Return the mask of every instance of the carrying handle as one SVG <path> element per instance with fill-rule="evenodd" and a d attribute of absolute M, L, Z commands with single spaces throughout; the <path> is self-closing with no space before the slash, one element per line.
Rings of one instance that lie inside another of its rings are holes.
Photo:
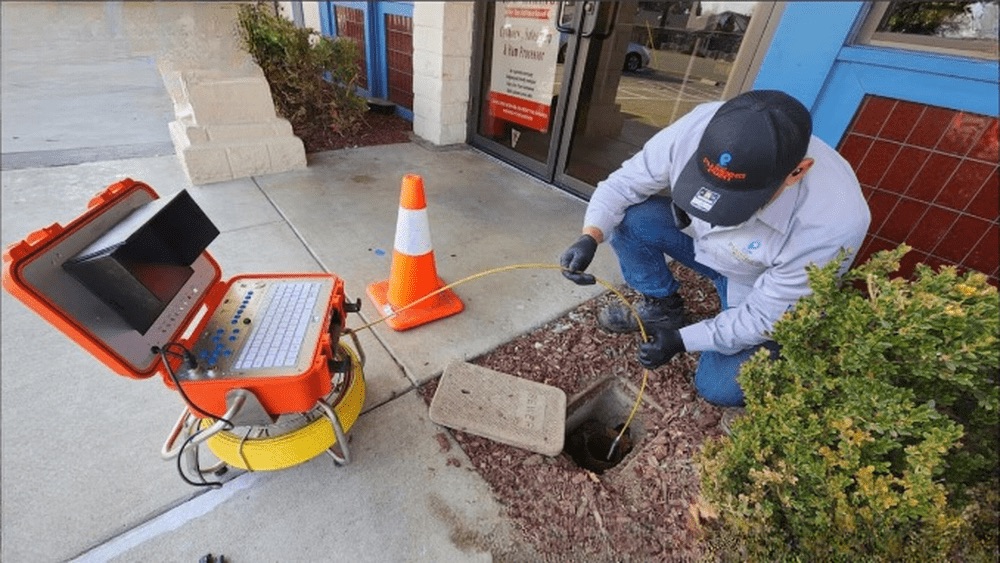
<path fill-rule="evenodd" d="M 190 410 L 186 406 L 161 449 L 161 457 L 165 460 L 170 460 L 179 454 L 182 446 L 174 446 L 177 440 L 183 430 L 192 424 L 196 424 L 199 419 L 193 416 Z M 242 396 L 238 396 L 232 402 L 225 414 L 211 426 L 200 433 L 191 440 L 191 445 L 197 445 L 218 433 L 229 428 L 228 420 L 232 420 L 243 406 L 246 399 Z"/>
<path fill-rule="evenodd" d="M 567 0 L 558 2 L 556 20 L 556 29 L 561 32 L 571 34 L 576 33 L 576 29 L 570 25 L 567 21 L 571 23 L 573 20 L 575 15 L 572 11 L 567 15 L 564 11 L 564 5 L 576 5 L 575 1 Z"/>

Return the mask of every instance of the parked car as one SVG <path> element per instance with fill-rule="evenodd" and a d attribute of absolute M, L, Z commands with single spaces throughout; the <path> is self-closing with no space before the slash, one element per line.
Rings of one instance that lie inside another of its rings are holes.
<path fill-rule="evenodd" d="M 649 65 L 651 58 L 651 54 L 648 48 L 640 44 L 633 42 L 629 42 L 626 52 L 623 65 L 623 71 L 635 72 Z M 562 35 L 557 61 L 561 63 L 565 62 L 567 46 L 567 38 Z"/>
<path fill-rule="evenodd" d="M 646 47 L 638 43 L 630 42 L 627 48 L 623 68 L 624 71 L 634 72 L 646 67 L 650 64 L 651 58 L 650 50 Z"/>

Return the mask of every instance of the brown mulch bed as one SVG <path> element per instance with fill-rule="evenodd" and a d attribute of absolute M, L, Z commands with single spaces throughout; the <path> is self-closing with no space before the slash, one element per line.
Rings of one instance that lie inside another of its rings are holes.
<path fill-rule="evenodd" d="M 343 135 L 333 131 L 296 131 L 296 135 L 302 139 L 307 153 L 359 147 L 410 142 L 411 138 L 412 123 L 394 114 L 384 114 L 369 110 L 364 117 L 364 121 L 359 127 L 357 132 L 347 135 Z"/>
<path fill-rule="evenodd" d="M 551 458 L 458 431 L 449 430 L 471 460 L 474 470 L 483 476 L 527 540 L 549 561 L 660 561 L 691 560 L 701 557 L 697 528 L 693 526 L 691 510 L 698 497 L 698 474 L 691 458 L 707 438 L 723 435 L 718 424 L 722 411 L 698 397 L 692 382 L 697 355 L 685 354 L 650 373 L 644 397 L 646 401 L 632 424 L 644 430 L 631 453 L 617 466 L 599 475 L 578 467 L 566 454 Z M 618 297 L 608 293 L 584 304 L 569 313 L 474 360 L 473 364 L 559 387 L 572 402 L 573 396 L 606 376 L 620 377 L 639 388 L 643 370 L 636 358 L 639 336 L 607 334 L 596 325 L 596 312 Z M 675 263 L 672 269 L 682 282 L 682 293 L 692 322 L 715 315 L 720 307 L 712 282 Z M 419 390 L 429 403 L 437 386 L 434 380 Z M 448 463 L 459 467 L 463 462 L 452 456 Z"/>
<path fill-rule="evenodd" d="M 532 547 L 548 561 L 669 561 L 698 559 L 702 555 L 690 512 L 699 495 L 698 475 L 691 459 L 706 439 L 722 435 L 718 424 L 722 411 L 698 397 L 692 380 L 698 356 L 686 353 L 649 374 L 642 407 L 633 424 L 644 431 L 622 463 L 599 476 L 576 465 L 567 454 L 551 458 L 459 431 L 448 430 L 472 462 L 472 467 L 491 485 L 493 492 Z M 618 297 L 608 293 L 581 305 L 569 313 L 474 360 L 475 364 L 560 388 L 569 399 L 607 376 L 619 377 L 639 389 L 643 371 L 636 358 L 639 336 L 607 334 L 596 325 L 596 312 Z M 369 112 L 360 133 L 346 137 L 334 134 L 303 139 L 309 152 L 410 141 L 413 124 L 397 116 Z M 720 304 L 711 282 L 679 264 L 672 264 L 691 322 L 716 315 Z M 436 379 L 419 390 L 429 404 L 436 389 Z M 446 437 L 441 434 L 442 453 L 451 448 Z M 456 467 L 464 463 L 453 455 L 447 462 Z M 625 289 L 625 296 L 634 300 L 636 294 Z"/>

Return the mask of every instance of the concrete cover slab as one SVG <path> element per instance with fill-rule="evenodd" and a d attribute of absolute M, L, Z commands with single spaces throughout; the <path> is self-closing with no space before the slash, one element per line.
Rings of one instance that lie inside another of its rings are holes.
<path fill-rule="evenodd" d="M 428 415 L 436 423 L 524 449 L 550 456 L 557 456 L 563 449 L 566 415 L 566 395 L 561 389 L 464 362 L 455 362 L 447 367 L 440 379 Z"/>

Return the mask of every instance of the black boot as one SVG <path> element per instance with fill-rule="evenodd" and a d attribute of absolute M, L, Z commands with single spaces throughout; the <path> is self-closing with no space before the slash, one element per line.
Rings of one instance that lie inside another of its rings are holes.
<path fill-rule="evenodd" d="M 672 328 L 680 328 L 685 326 L 683 299 L 677 293 L 663 298 L 644 297 L 634 306 L 644 325 L 655 323 Z M 611 332 L 620 333 L 635 332 L 639 330 L 639 326 L 634 314 L 627 306 L 619 302 L 615 302 L 601 310 L 598 314 L 598 324 L 604 329 Z"/>

